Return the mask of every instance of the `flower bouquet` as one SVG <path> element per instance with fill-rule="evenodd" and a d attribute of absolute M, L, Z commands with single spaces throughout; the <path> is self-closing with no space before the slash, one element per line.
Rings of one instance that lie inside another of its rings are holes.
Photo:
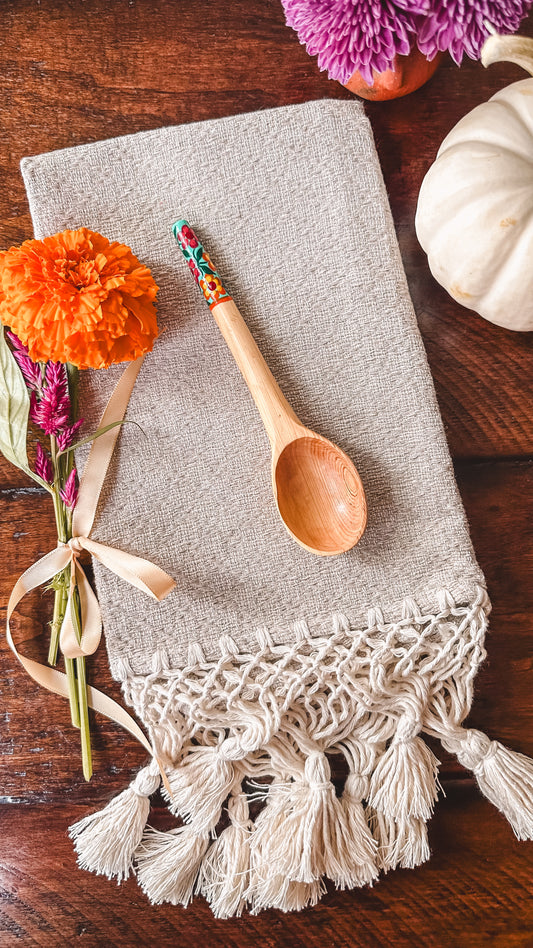
<path fill-rule="evenodd" d="M 443 53 L 447 50 L 456 64 L 460 65 L 465 54 L 472 59 L 478 59 L 483 44 L 490 32 L 514 33 L 531 7 L 531 0 L 443 0 L 332 0 L 282 0 L 287 24 L 294 29 L 310 55 L 318 55 L 319 68 L 354 92 L 366 98 L 385 99 L 404 95 L 418 88 L 433 74 Z"/>
<path fill-rule="evenodd" d="M 158 568 L 88 540 L 98 496 L 128 400 L 123 391 L 121 408 L 105 414 L 102 426 L 90 435 L 80 437 L 83 420 L 76 416 L 79 369 L 107 367 L 114 363 L 135 360 L 126 381 L 132 387 L 144 352 L 151 350 L 157 334 L 155 303 L 157 287 L 148 268 L 140 263 L 129 248 L 82 227 L 39 240 L 29 240 L 0 254 L 0 320 L 5 329 L 0 326 L 0 452 L 51 496 L 57 528 L 58 548 L 29 568 L 18 581 L 8 604 L 8 641 L 31 677 L 58 693 L 68 694 L 73 724 L 80 729 L 84 777 L 89 780 L 92 772 L 88 709 L 90 703 L 86 678 L 86 655 L 94 651 L 100 638 L 101 622 L 96 598 L 77 560 L 82 549 L 88 549 L 126 579 L 142 588 L 143 566 L 155 571 L 156 598 L 162 598 L 163 588 L 157 589 Z M 9 617 L 24 594 L 47 579 L 55 592 L 48 656 L 49 666 L 57 665 L 59 651 L 64 653 L 65 677 L 18 655 L 9 630 Z M 82 508 L 74 450 L 101 437 L 103 448 L 94 455 L 84 492 Z M 109 699 L 102 698 L 100 710 L 114 717 Z"/>

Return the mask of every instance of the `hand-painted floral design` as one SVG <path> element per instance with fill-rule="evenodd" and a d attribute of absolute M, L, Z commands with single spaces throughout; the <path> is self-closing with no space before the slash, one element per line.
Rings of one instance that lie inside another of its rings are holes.
<path fill-rule="evenodd" d="M 191 247 L 189 248 L 194 249 L 199 246 L 198 241 L 194 233 L 188 225 L 184 224 L 183 228 L 182 226 L 180 237 L 184 247 Z"/>
<path fill-rule="evenodd" d="M 230 300 L 231 296 L 227 293 L 217 272 L 210 258 L 203 248 L 197 236 L 186 221 L 181 220 L 174 224 L 173 231 L 176 239 L 187 261 L 189 268 L 200 288 L 210 308 L 212 308 L 220 302 Z"/>
<path fill-rule="evenodd" d="M 211 300 L 219 301 L 223 298 L 227 298 L 227 295 L 218 276 L 212 273 L 206 275 L 201 279 L 199 281 L 199 285 L 208 303 L 211 305 Z"/>

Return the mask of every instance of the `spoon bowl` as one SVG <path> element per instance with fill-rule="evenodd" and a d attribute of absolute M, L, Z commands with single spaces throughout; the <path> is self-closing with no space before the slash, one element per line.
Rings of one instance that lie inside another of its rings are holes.
<path fill-rule="evenodd" d="M 224 287 L 219 275 L 196 235 L 185 220 L 174 223 L 173 231 L 219 328 L 241 372 L 259 411 L 271 444 L 273 491 L 281 518 L 292 537 L 304 548 L 318 555 L 331 556 L 346 552 L 358 542 L 366 526 L 367 511 L 363 486 L 355 465 L 342 450 L 322 436 L 303 426 L 282 393 L 233 300 Z"/>
<path fill-rule="evenodd" d="M 301 545 L 312 552 L 327 556 L 336 555 L 350 550 L 361 537 L 366 525 L 366 503 L 363 487 L 357 470 L 347 455 L 331 442 L 310 431 L 289 442 L 280 453 L 273 469 L 274 492 L 280 516 L 289 532 Z"/>

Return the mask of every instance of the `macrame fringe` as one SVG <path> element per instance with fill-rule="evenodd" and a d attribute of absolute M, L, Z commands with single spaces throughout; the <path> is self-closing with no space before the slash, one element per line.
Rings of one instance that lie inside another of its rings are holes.
<path fill-rule="evenodd" d="M 249 894 L 250 906 L 250 913 L 255 916 L 265 909 L 273 908 L 286 913 L 301 910 L 309 906 L 316 905 L 326 891 L 326 886 L 324 880 L 317 880 L 312 883 L 304 883 L 287 880 L 280 875 L 274 875 L 258 884 L 256 881 L 253 891 Z"/>
<path fill-rule="evenodd" d="M 197 833 L 210 832 L 214 829 L 220 818 L 223 805 L 234 782 L 234 770 L 232 762 L 221 755 L 216 747 L 202 746 L 191 746 L 187 751 L 181 763 L 167 774 L 172 796 L 170 798 L 167 790 L 163 788 L 163 795 L 169 802 L 170 812 L 181 817 L 187 823 L 191 824 Z"/>
<path fill-rule="evenodd" d="M 149 797 L 160 784 L 155 763 L 141 771 L 130 787 L 100 811 L 75 824 L 70 830 L 81 866 L 123 881 L 134 868 L 143 891 L 153 903 L 188 905 L 195 893 L 205 897 L 217 918 L 239 916 L 246 907 L 254 914 L 271 907 L 288 913 L 316 903 L 325 892 L 328 879 L 340 890 L 373 884 L 380 872 L 419 866 L 430 857 L 427 824 L 439 793 L 438 761 L 421 734 L 436 738 L 474 773 L 481 790 L 506 816 L 519 839 L 533 839 L 533 761 L 502 746 L 479 731 L 460 727 L 470 708 L 474 672 L 484 656 L 483 641 L 490 604 L 481 588 L 474 603 L 458 607 L 447 592 L 439 595 L 440 614 L 426 617 L 409 599 L 398 622 L 386 624 L 379 610 L 371 610 L 365 632 L 353 632 L 342 615 L 335 618 L 333 634 L 326 640 L 312 639 L 301 623 L 292 647 L 274 645 L 265 631 L 258 635 L 258 652 L 241 656 L 228 636 L 221 640 L 221 658 L 208 663 L 196 647 L 189 667 L 177 673 L 159 656 L 152 676 L 124 675 L 128 698 L 142 718 L 150 721 L 152 736 L 168 762 L 169 810 L 184 823 L 165 833 L 148 827 Z M 342 753 L 349 769 L 340 797 L 331 779 L 330 758 Z M 248 802 L 258 805 L 258 814 L 252 821 Z M 227 805 L 227 826 L 219 827 Z"/>
<path fill-rule="evenodd" d="M 524 755 L 512 751 L 497 741 L 491 741 L 483 732 L 473 729 L 456 729 L 455 733 L 442 739 L 443 746 L 455 754 L 462 765 L 473 772 L 482 793 L 500 810 L 510 823 L 518 840 L 533 840 L 533 760 Z"/>
<path fill-rule="evenodd" d="M 372 833 L 367 820 L 367 816 L 363 804 L 363 798 L 367 796 L 366 788 L 368 784 L 368 779 L 356 774 L 350 774 L 347 778 L 341 800 L 347 825 L 346 843 L 349 849 L 352 866 L 352 876 L 353 884 L 345 887 L 352 888 L 372 883 L 378 876 L 377 849 L 377 842 Z"/>
<path fill-rule="evenodd" d="M 140 886 L 153 904 L 160 904 L 165 902 L 186 907 L 193 897 L 196 882 L 202 861 L 210 842 L 209 835 L 197 835 L 188 827 L 180 827 L 176 829 L 164 832 L 149 828 L 136 852 L 137 875 Z"/>
<path fill-rule="evenodd" d="M 378 846 L 377 855 L 377 862 L 379 869 L 385 873 L 396 868 L 414 869 L 428 860 L 431 856 L 426 823 L 422 818 L 405 817 L 398 822 L 377 811 L 369 809 L 370 825 Z"/>
<path fill-rule="evenodd" d="M 73 840 L 80 867 L 111 878 L 116 878 L 119 883 L 129 877 L 133 867 L 133 855 L 141 841 L 150 811 L 150 795 L 156 791 L 160 784 L 160 775 L 156 763 L 151 763 L 137 774 L 130 786 L 116 797 L 102 810 L 89 815 L 70 827 L 69 834 Z"/>
<path fill-rule="evenodd" d="M 374 809 L 382 813 L 392 820 L 399 821 L 412 817 L 427 821 L 432 816 L 434 804 L 438 797 L 438 767 L 440 763 L 425 742 L 416 736 L 405 736 L 399 724 L 397 733 L 387 750 L 381 758 L 371 778 L 370 785 L 369 802 Z"/>
<path fill-rule="evenodd" d="M 246 894 L 249 883 L 250 861 L 250 836 L 253 825 L 249 815 L 248 801 L 245 794 L 239 793 L 228 800 L 228 812 L 230 824 L 210 846 L 201 864 L 196 891 L 205 897 L 209 903 L 216 918 L 226 918 L 241 915 L 246 903 Z"/>

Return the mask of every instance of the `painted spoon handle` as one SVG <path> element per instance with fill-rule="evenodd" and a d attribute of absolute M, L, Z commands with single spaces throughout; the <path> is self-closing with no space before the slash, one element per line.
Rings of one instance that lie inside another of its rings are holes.
<path fill-rule="evenodd" d="M 192 274 L 204 296 L 210 309 L 225 300 L 231 300 L 232 298 L 223 285 L 219 274 L 198 238 L 186 220 L 178 220 L 173 226 L 172 230 L 178 244 L 184 255 Z"/>
<path fill-rule="evenodd" d="M 259 411 L 275 455 L 303 428 L 297 417 L 283 395 L 236 305 L 224 286 L 216 269 L 190 225 L 184 220 L 178 220 L 173 227 L 173 233 L 186 259 L 192 274 L 199 286 L 221 332 L 242 374 Z"/>

